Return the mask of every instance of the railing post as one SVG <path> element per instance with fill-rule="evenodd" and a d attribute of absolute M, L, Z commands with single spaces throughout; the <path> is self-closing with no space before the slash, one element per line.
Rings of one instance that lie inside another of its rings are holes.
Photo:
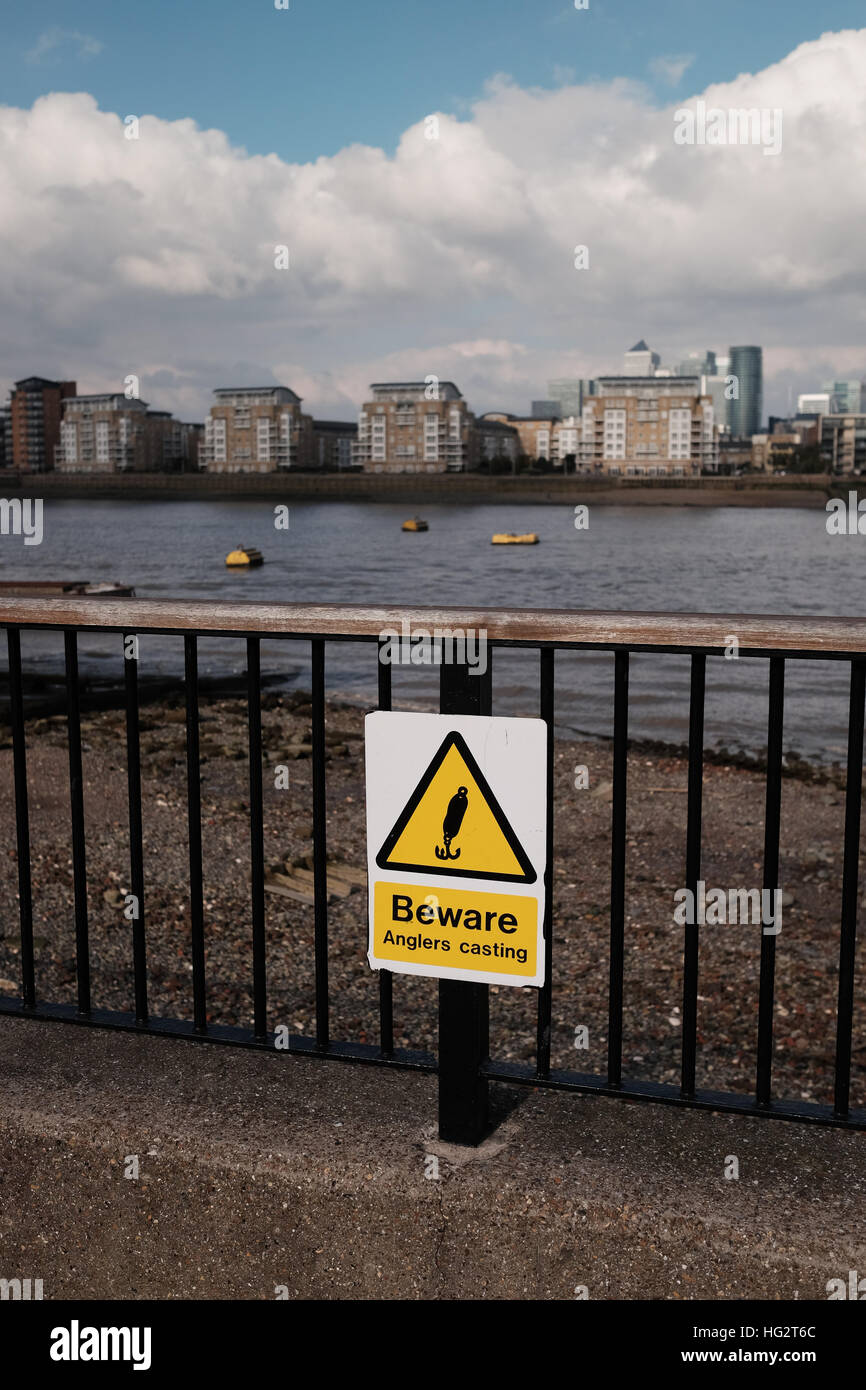
<path fill-rule="evenodd" d="M 441 979 L 439 983 L 439 1138 L 444 1141 L 475 1146 L 482 1141 L 488 1130 L 488 1081 L 481 1073 L 489 1054 L 489 1020 L 488 985 L 465 981 Z M 440 709 L 443 714 L 489 715 L 492 711 L 492 686 L 491 653 L 488 647 L 486 672 L 471 675 L 467 663 L 443 663 L 441 667 Z"/>

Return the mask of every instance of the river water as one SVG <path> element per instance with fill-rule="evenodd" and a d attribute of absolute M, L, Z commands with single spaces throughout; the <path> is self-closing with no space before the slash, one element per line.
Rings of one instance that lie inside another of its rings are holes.
<path fill-rule="evenodd" d="M 401 533 L 406 507 L 390 504 L 292 503 L 288 531 L 275 530 L 273 500 L 180 502 L 66 501 L 45 502 L 43 543 L 26 548 L 21 537 L 0 536 L 0 578 L 111 579 L 134 585 L 138 597 L 351 602 L 862 616 L 866 605 L 866 538 L 827 535 L 824 510 L 643 506 L 591 507 L 589 529 L 577 531 L 571 507 L 516 505 L 424 505 L 428 533 Z M 823 762 L 844 759 L 848 673 L 843 662 L 789 662 L 786 688 L 785 749 Z M 766 660 L 708 661 L 706 737 L 709 746 L 760 752 L 766 741 Z M 688 658 L 641 655 L 632 658 L 630 724 L 632 735 L 683 742 L 688 734 Z M 557 731 L 610 735 L 614 660 L 611 654 L 565 653 L 557 657 Z M 537 714 L 538 653 L 497 651 L 494 666 L 494 707 L 497 713 Z M 373 702 L 377 681 L 372 647 L 328 644 L 328 689 Z M 309 686 L 308 646 L 263 643 L 263 670 L 280 673 L 293 686 Z M 83 636 L 80 661 L 83 674 L 122 675 L 119 638 Z M 141 639 L 142 674 L 182 673 L 182 641 L 153 637 Z M 244 643 L 209 638 L 200 642 L 203 672 L 236 674 L 244 669 Z M 28 671 L 59 671 L 63 665 L 60 634 L 25 634 L 23 649 Z M 398 670 L 394 678 L 395 706 L 427 701 L 436 689 L 431 671 Z M 224 555 L 238 543 L 260 547 L 267 563 L 249 574 L 226 570 Z M 532 547 L 492 547 L 489 537 L 500 530 L 538 531 L 542 543 Z"/>

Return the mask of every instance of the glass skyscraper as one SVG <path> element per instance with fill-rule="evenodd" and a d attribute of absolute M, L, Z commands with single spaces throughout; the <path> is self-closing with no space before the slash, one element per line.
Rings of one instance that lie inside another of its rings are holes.
<path fill-rule="evenodd" d="M 559 413 L 562 418 L 581 415 L 582 406 L 586 398 L 594 393 L 594 381 L 590 379 L 557 379 L 549 382 L 548 387 L 549 398 L 559 403 L 560 407 Z"/>
<path fill-rule="evenodd" d="M 684 377 L 695 376 L 715 376 L 717 372 L 716 354 L 710 349 L 701 354 L 694 353 L 681 361 L 677 370 L 677 374 Z"/>
<path fill-rule="evenodd" d="M 830 394 L 834 399 L 834 405 L 837 412 L 844 414 L 856 414 L 862 411 L 866 394 L 863 381 L 849 379 L 824 383 L 822 391 Z"/>
<path fill-rule="evenodd" d="M 760 432 L 763 415 L 763 381 L 762 348 L 757 346 L 739 346 L 730 348 L 728 374 L 737 377 L 739 397 L 728 402 L 728 416 L 731 435 L 735 438 L 748 438 Z"/>

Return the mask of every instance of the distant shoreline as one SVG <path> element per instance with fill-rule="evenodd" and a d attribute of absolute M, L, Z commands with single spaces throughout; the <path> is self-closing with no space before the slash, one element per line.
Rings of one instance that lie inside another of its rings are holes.
<path fill-rule="evenodd" d="M 0 478 L 0 491 L 3 495 L 63 499 L 208 501 L 271 498 L 277 501 L 398 502 L 409 507 L 431 503 L 472 504 L 498 502 L 520 502 L 536 505 L 573 505 L 591 502 L 597 505 L 628 505 L 786 507 L 823 508 L 829 497 L 846 495 L 860 480 L 824 475 L 761 476 L 646 479 L 543 475 L 429 474 L 388 475 L 363 473 L 321 474 L 287 472 L 263 474 L 11 474 Z"/>

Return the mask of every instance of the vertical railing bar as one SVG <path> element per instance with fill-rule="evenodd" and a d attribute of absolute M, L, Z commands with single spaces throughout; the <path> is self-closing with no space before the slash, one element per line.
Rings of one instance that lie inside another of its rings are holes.
<path fill-rule="evenodd" d="M 64 632 L 67 699 L 68 754 L 69 765 L 76 945 L 77 1006 L 79 1015 L 89 1015 L 91 1004 L 88 918 L 82 760 L 80 718 L 80 702 L 77 633 L 71 629 Z"/>
<path fill-rule="evenodd" d="M 618 1087 L 622 1085 L 622 1048 L 623 1026 L 625 905 L 627 801 L 629 651 L 616 651 L 615 655 L 613 779 L 611 831 L 610 942 L 608 1048 L 608 1085 Z"/>
<path fill-rule="evenodd" d="M 312 765 L 314 884 L 315 983 L 316 1003 L 316 1046 L 325 1052 L 329 1045 L 329 1002 L 326 812 L 325 743 L 325 644 L 322 638 L 313 638 L 312 644 Z"/>
<path fill-rule="evenodd" d="M 264 836 L 262 746 L 260 638 L 247 637 L 250 822 L 251 890 L 254 1018 L 254 1033 L 257 1040 L 265 1042 L 267 1035 L 267 969 L 266 956 Z"/>
<path fill-rule="evenodd" d="M 769 900 L 775 903 L 775 893 L 778 888 L 782 776 L 785 662 L 781 656 L 770 659 L 769 680 L 767 758 L 763 886 L 772 896 Z M 776 936 L 765 931 L 762 911 L 756 1089 L 756 1100 L 759 1105 L 769 1105 L 771 1097 Z"/>
<path fill-rule="evenodd" d="M 488 1126 L 489 1085 L 482 1072 L 489 1058 L 489 985 L 441 977 L 439 981 L 439 1136 L 442 1141 L 476 1145 L 484 1139 Z M 490 716 L 492 712 L 492 647 L 487 643 L 487 667 L 470 675 L 467 663 L 443 662 L 440 669 L 440 713 L 453 715 L 464 714 Z"/>
<path fill-rule="evenodd" d="M 7 628 L 7 640 L 10 682 L 10 710 L 13 751 L 18 872 L 22 995 L 24 1007 L 32 1010 L 35 1006 L 35 971 L 33 938 L 29 811 L 20 636 L 19 629 Z"/>
<path fill-rule="evenodd" d="M 379 969 L 379 983 L 380 1052 L 383 1058 L 392 1058 L 394 1048 L 393 1015 L 393 972 L 385 969 Z M 392 707 L 392 669 L 390 661 L 382 661 L 383 652 L 389 651 L 391 645 L 381 641 L 378 645 L 378 708 L 382 711 L 390 711 Z"/>
<path fill-rule="evenodd" d="M 552 1007 L 552 950 L 553 826 L 554 760 L 554 727 L 555 697 L 554 672 L 555 652 L 553 648 L 543 648 L 540 652 L 540 716 L 547 724 L 546 844 L 545 905 L 543 928 L 545 965 L 544 982 L 538 993 L 537 1024 L 536 1070 L 539 1078 L 546 1079 L 550 1076 Z"/>
<path fill-rule="evenodd" d="M 392 711 L 392 668 L 390 659 L 382 661 L 383 653 L 390 654 L 390 643 L 381 640 L 378 644 L 378 708 L 383 711 Z"/>
<path fill-rule="evenodd" d="M 706 672 L 706 655 L 696 654 L 691 657 L 691 678 L 687 814 L 686 887 L 692 895 L 691 902 L 696 903 L 701 861 L 704 714 Z M 695 1094 L 698 974 L 699 964 L 699 927 L 696 919 L 685 926 L 683 969 L 682 1043 L 681 1096 L 686 1099 L 693 1099 Z"/>
<path fill-rule="evenodd" d="M 866 695 L 866 662 L 860 659 L 851 662 L 844 840 L 835 1069 L 834 1112 L 836 1117 L 844 1119 L 849 1115 L 857 915 L 864 741 L 864 699 Z"/>
<path fill-rule="evenodd" d="M 187 634 L 184 638 L 187 753 L 188 840 L 190 875 L 191 955 L 193 974 L 194 1030 L 199 1033 L 207 1032 L 203 890 L 198 679 L 197 637 Z"/>
<path fill-rule="evenodd" d="M 143 841 L 138 672 L 138 639 L 135 634 L 122 633 L 126 703 L 126 730 L 130 872 L 130 887 L 135 899 L 136 912 L 132 924 L 135 1012 L 136 1022 L 145 1027 L 148 1022 L 147 968 L 144 899 Z"/>

